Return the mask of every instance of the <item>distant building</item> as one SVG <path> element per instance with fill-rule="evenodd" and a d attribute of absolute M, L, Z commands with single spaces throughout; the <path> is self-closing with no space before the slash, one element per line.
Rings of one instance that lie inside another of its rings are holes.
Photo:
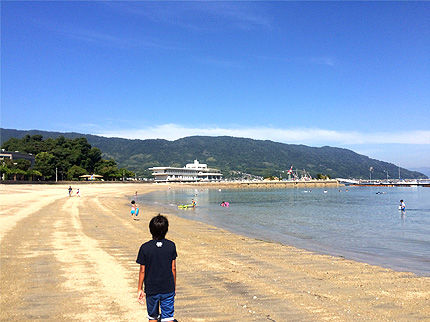
<path fill-rule="evenodd" d="M 155 182 L 183 182 L 220 181 L 223 175 L 221 174 L 220 170 L 208 168 L 206 164 L 201 164 L 196 160 L 194 160 L 194 163 L 187 164 L 184 168 L 168 167 L 157 167 L 149 168 L 155 178 Z"/>
<path fill-rule="evenodd" d="M 2 149 L 0 153 L 0 161 L 2 161 L 5 159 L 15 160 L 19 159 L 23 159 L 27 160 L 31 162 L 31 167 L 33 167 L 35 163 L 35 158 L 33 154 L 21 153 L 18 151 L 12 152 Z"/>

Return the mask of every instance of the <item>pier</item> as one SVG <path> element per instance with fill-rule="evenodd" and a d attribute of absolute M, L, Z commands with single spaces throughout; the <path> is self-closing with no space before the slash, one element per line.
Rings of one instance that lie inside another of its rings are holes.
<path fill-rule="evenodd" d="M 365 180 L 343 179 L 336 179 L 341 183 L 346 185 L 361 186 L 371 186 L 394 187 L 415 187 L 419 186 L 426 187 L 430 187 L 430 179 L 393 179 L 385 180 L 387 179 L 381 180 Z"/>

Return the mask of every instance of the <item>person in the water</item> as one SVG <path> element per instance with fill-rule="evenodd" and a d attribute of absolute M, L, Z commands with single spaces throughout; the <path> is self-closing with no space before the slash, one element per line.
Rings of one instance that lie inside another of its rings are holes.
<path fill-rule="evenodd" d="M 138 220 L 139 210 L 139 208 L 134 200 L 132 200 L 131 203 L 131 212 L 130 212 L 132 217 L 133 217 L 134 220 Z"/>
<path fill-rule="evenodd" d="M 220 205 L 223 207 L 229 207 L 229 202 L 222 201 L 222 203 Z"/>
<path fill-rule="evenodd" d="M 400 204 L 399 208 L 401 211 L 405 211 L 406 207 L 406 206 L 403 200 L 400 200 Z"/>

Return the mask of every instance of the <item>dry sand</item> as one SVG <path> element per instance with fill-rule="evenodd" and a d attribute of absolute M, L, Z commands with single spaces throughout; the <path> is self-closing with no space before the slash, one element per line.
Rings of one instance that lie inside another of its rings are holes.
<path fill-rule="evenodd" d="M 67 185 L 1 185 L 0 206 L 1 262 L 1 320 L 70 320 L 145 321 L 147 310 L 136 301 L 138 269 L 135 259 L 140 244 L 150 238 L 147 226 L 150 218 L 158 211 L 140 204 L 142 211 L 140 222 L 132 220 L 129 214 L 130 197 L 137 191 L 141 193 L 157 189 L 167 189 L 167 186 L 138 184 L 81 184 L 81 198 L 67 196 Z M 168 214 L 170 229 L 167 237 L 175 241 L 178 251 L 178 279 L 175 317 L 180 321 L 311 321 L 335 320 L 342 321 L 401 321 L 430 320 L 430 278 L 391 270 L 330 256 L 320 255 L 288 246 L 256 240 L 231 233 L 221 229 Z"/>

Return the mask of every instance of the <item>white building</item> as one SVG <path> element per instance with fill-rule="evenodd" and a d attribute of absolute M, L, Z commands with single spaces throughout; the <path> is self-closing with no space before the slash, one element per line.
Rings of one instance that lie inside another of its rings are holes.
<path fill-rule="evenodd" d="M 206 164 L 201 164 L 196 160 L 194 160 L 194 163 L 187 164 L 184 168 L 168 167 L 157 167 L 149 168 L 155 178 L 155 182 L 189 182 L 212 181 L 219 181 L 223 178 L 220 170 L 208 168 Z"/>

